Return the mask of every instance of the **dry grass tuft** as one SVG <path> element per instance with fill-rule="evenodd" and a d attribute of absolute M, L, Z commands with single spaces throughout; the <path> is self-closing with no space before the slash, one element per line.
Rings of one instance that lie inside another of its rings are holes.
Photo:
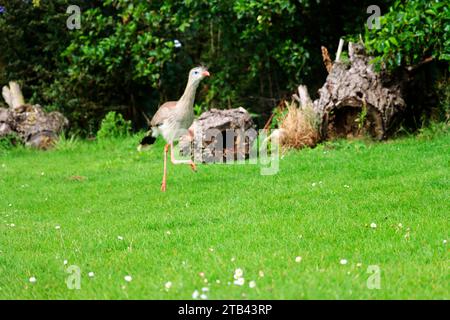
<path fill-rule="evenodd" d="M 298 108 L 296 102 L 291 102 L 287 107 L 287 114 L 281 121 L 279 126 L 281 130 L 280 139 L 280 143 L 283 149 L 291 149 L 293 148 L 298 149 L 306 147 L 314 147 L 318 142 L 320 137 L 318 129 L 318 120 L 311 104 L 306 105 Z"/>

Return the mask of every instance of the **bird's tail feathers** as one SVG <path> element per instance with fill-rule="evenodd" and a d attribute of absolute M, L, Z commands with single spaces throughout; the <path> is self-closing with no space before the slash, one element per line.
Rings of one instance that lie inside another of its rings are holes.
<path fill-rule="evenodd" d="M 156 140 L 154 133 L 152 129 L 150 129 L 141 141 L 137 148 L 138 151 L 143 151 L 149 148 Z"/>

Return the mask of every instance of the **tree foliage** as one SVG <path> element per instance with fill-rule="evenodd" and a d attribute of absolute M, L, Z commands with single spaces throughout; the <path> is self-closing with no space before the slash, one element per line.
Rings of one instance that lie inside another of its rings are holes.
<path fill-rule="evenodd" d="M 165 1 L 107 0 L 101 6 L 84 11 L 82 30 L 74 34 L 70 45 L 63 54 L 69 61 L 69 73 L 73 88 L 88 83 L 85 93 L 95 89 L 103 94 L 103 102 L 93 95 L 97 104 L 106 105 L 102 109 L 126 109 L 127 116 L 139 118 L 141 110 L 152 114 L 159 101 L 177 99 L 184 88 L 187 70 L 196 64 L 207 64 L 213 75 L 200 92 L 204 106 L 221 108 L 241 105 L 253 111 L 267 116 L 280 98 L 287 96 L 292 89 L 301 82 L 315 82 L 316 88 L 320 85 L 326 74 L 321 62 L 320 45 L 326 45 L 334 50 L 340 37 L 350 30 L 363 32 L 368 1 L 347 1 L 347 5 L 338 4 L 334 1 L 254 0 Z"/>
<path fill-rule="evenodd" d="M 370 30 L 366 34 L 366 44 L 373 53 L 377 55 L 376 62 L 382 62 L 392 69 L 393 68 L 403 66 L 414 66 L 420 64 L 426 59 L 432 58 L 441 61 L 450 62 L 450 8 L 448 0 L 437 0 L 431 1 L 415 0 L 405 1 L 397 0 L 394 5 L 390 7 L 388 13 L 382 16 L 380 22 L 382 28 Z"/>
<path fill-rule="evenodd" d="M 340 37 L 363 34 L 368 16 L 366 9 L 373 1 L 348 0 L 344 1 L 320 0 L 154 0 L 150 1 L 130 0 L 72 0 L 69 4 L 81 6 L 81 30 L 70 31 L 66 27 L 68 1 L 61 0 L 23 1 L 0 1 L 5 12 L 0 12 L 0 81 L 20 80 L 27 98 L 50 109 L 60 110 L 70 119 L 72 128 L 87 134 L 95 134 L 101 121 L 109 111 L 116 111 L 131 119 L 137 128 L 146 124 L 141 112 L 152 115 L 161 101 L 178 99 L 184 89 L 187 72 L 194 64 L 206 64 L 213 75 L 199 90 L 199 109 L 243 106 L 266 119 L 281 98 L 288 97 L 297 84 L 306 83 L 313 94 L 323 83 L 326 73 L 320 53 L 320 46 L 325 45 L 334 53 Z M 393 1 L 386 0 L 380 4 L 383 14 L 382 29 L 366 32 L 366 41 L 372 51 L 392 66 L 417 63 L 429 55 L 448 62 L 449 42 L 448 5 L 443 1 L 398 1 L 388 10 Z"/>
<path fill-rule="evenodd" d="M 3 67 L 4 80 L 17 80 L 26 85 L 22 88 L 26 97 L 33 102 L 46 102 L 42 95 L 42 87 L 48 86 L 53 80 L 60 58 L 59 54 L 69 43 L 68 33 L 65 24 L 66 19 L 65 12 L 67 6 L 66 1 L 59 0 L 38 2 L 24 1 L 14 1 L 0 0 L 0 6 L 4 9 L 0 16 L 0 63 Z M 81 1 L 73 1 L 75 5 Z"/>
<path fill-rule="evenodd" d="M 377 67 L 385 66 L 392 72 L 399 70 L 408 70 L 411 79 L 407 84 L 405 97 L 408 107 L 408 111 L 404 118 L 405 127 L 417 129 L 431 120 L 448 120 L 450 107 L 448 97 L 450 82 L 449 78 L 450 64 L 450 9 L 449 2 L 444 0 L 425 1 L 419 0 L 412 0 L 408 1 L 397 0 L 380 19 L 380 29 L 366 30 L 365 43 L 371 53 L 376 57 L 374 62 Z"/>

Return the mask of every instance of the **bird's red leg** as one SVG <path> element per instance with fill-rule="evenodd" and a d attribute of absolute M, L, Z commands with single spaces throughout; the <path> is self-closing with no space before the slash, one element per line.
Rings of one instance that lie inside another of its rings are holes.
<path fill-rule="evenodd" d="M 179 160 L 175 159 L 173 145 L 173 143 L 170 144 L 171 150 L 171 161 L 174 165 L 181 164 L 189 164 L 194 172 L 196 171 L 196 167 L 195 163 L 191 160 Z"/>
<path fill-rule="evenodd" d="M 197 171 L 197 169 L 195 163 L 192 161 L 190 161 L 190 165 L 192 170 L 195 172 Z M 189 136 L 191 137 L 191 140 L 194 140 L 194 133 L 192 129 L 188 129 Z"/>
<path fill-rule="evenodd" d="M 161 187 L 161 191 L 164 192 L 166 191 L 166 184 L 167 166 L 167 156 L 169 145 L 170 144 L 166 144 L 164 148 L 164 170 L 162 183 Z"/>

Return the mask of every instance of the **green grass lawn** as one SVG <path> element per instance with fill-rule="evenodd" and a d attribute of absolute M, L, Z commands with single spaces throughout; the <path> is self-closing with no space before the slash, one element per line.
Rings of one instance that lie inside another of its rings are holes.
<path fill-rule="evenodd" d="M 135 151 L 138 136 L 100 145 L 94 142 L 66 143 L 64 148 L 47 152 L 19 149 L 0 153 L 0 299 L 192 299 L 193 292 L 208 286 L 207 299 L 377 299 L 450 298 L 448 251 L 450 204 L 450 134 L 442 133 L 430 139 L 411 137 L 382 143 L 342 142 L 287 154 L 280 162 L 280 172 L 271 176 L 261 176 L 259 165 L 199 165 L 197 174 L 187 166 L 169 166 L 168 191 L 160 193 L 163 143 L 159 141 L 150 151 L 140 154 Z M 71 275 L 65 271 L 72 264 L 81 269 L 81 290 L 69 290 L 65 280 Z M 379 266 L 381 289 L 368 289 L 369 265 Z M 241 287 L 233 283 L 234 271 L 242 268 L 245 282 Z M 164 285 L 170 281 L 173 285 L 167 290 Z M 37 281 L 30 284 L 29 277 L 35 277 Z M 129 274 L 133 281 L 124 281 Z M 255 281 L 256 286 L 251 288 L 250 281 Z"/>

